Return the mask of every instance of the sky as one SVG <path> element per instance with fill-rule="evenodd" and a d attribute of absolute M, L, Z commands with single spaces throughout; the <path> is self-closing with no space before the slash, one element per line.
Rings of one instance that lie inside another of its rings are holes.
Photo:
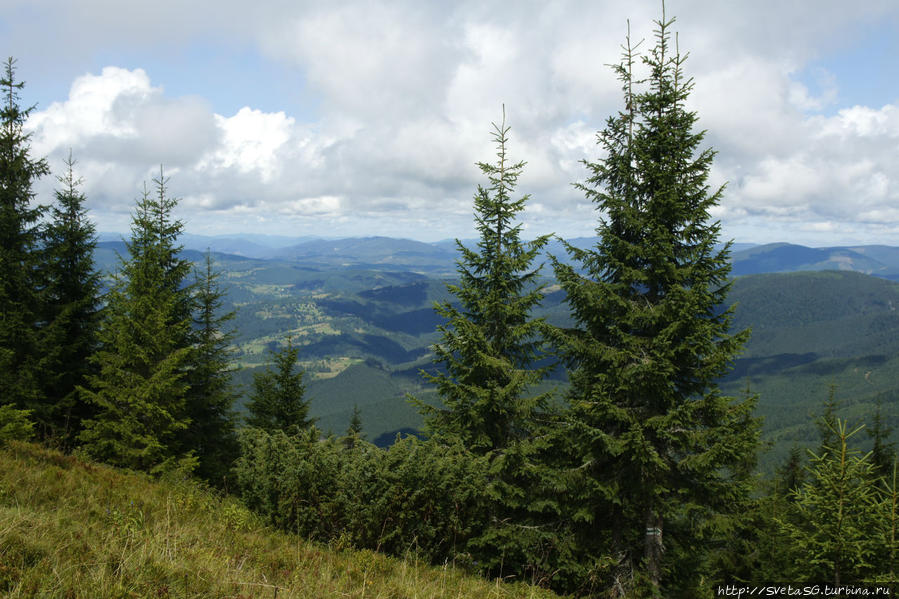
<path fill-rule="evenodd" d="M 527 238 L 550 232 L 567 238 L 592 235 L 602 214 L 572 185 L 588 177 L 583 161 L 603 158 L 595 136 L 622 105 L 620 85 L 609 65 L 618 62 L 627 31 L 649 49 L 661 1 L 378 1 L 216 0 L 129 2 L 102 0 L 0 0 L 0 53 L 16 58 L 16 78 L 25 82 L 21 103 L 36 106 L 28 121 L 33 157 L 44 157 L 58 176 L 71 149 L 93 221 L 100 231 L 128 231 L 135 200 L 162 168 L 172 194 L 181 199 L 176 213 L 190 233 L 212 235 L 243 233 L 336 237 L 384 235 L 429 241 L 474 237 L 472 199 L 478 185 L 486 182 L 476 163 L 496 160 L 491 127 L 505 116 L 510 132 L 507 154 L 526 163 L 516 191 L 530 196 L 520 220 Z M 894 0 L 736 1 L 667 0 L 666 8 L 695 86 L 688 102 L 706 136 L 703 144 L 717 152 L 709 183 L 727 186 L 712 216 L 722 224 L 722 238 L 757 243 L 784 241 L 808 245 L 899 244 L 899 3 Z M 49 202 L 58 182 L 47 176 L 36 187 L 40 201 Z"/>

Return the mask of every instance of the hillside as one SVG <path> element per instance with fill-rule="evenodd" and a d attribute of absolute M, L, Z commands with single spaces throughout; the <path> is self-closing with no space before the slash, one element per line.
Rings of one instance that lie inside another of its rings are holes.
<path fill-rule="evenodd" d="M 294 252 L 288 259 L 261 259 L 223 253 L 213 255 L 222 272 L 231 308 L 237 309 L 235 349 L 240 370 L 235 377 L 246 397 L 251 387 L 253 375 L 268 360 L 267 352 L 291 335 L 301 348 L 300 359 L 306 375 L 312 414 L 325 431 L 344 432 L 355 405 L 359 407 L 367 437 L 382 444 L 394 439 L 396 432 L 420 428 L 421 417 L 405 398 L 410 393 L 426 401 L 436 401 L 435 392 L 424 385 L 419 370 L 431 367 L 430 346 L 438 339 L 433 302 L 449 300 L 439 262 L 449 269 L 453 243 L 428 244 L 384 238 L 326 241 L 309 239 L 280 250 L 269 245 L 267 252 Z M 728 300 L 739 304 L 734 326 L 753 329 L 752 339 L 724 385 L 729 393 L 739 393 L 748 381 L 760 394 L 759 413 L 765 417 L 765 439 L 775 444 L 767 462 L 781 458 L 792 444 L 812 444 L 816 438 L 814 418 L 832 383 L 837 385 L 837 398 L 845 404 L 841 415 L 858 419 L 871 414 L 878 397 L 886 404 L 885 417 L 899 430 L 899 336 L 896 286 L 888 280 L 899 272 L 899 248 L 880 246 L 812 248 L 788 244 L 744 245 L 734 247 L 734 271 L 738 276 Z M 563 294 L 551 285 L 538 314 L 560 327 L 571 324 Z M 115 251 L 125 251 L 122 242 L 108 241 L 98 248 L 98 261 L 108 269 L 115 264 Z M 391 263 L 401 255 L 430 266 L 419 272 L 409 272 L 409 263 Z M 184 255 L 194 261 L 203 257 L 197 249 L 186 249 Z M 591 238 L 573 239 L 575 246 L 589 246 Z M 559 255 L 564 250 L 556 240 L 548 250 Z M 334 266 L 348 260 L 353 266 Z"/>
<path fill-rule="evenodd" d="M 225 272 L 230 297 L 238 311 L 236 345 L 242 370 L 236 378 L 248 392 L 253 372 L 266 361 L 266 352 L 290 333 L 301 346 L 301 363 L 306 370 L 311 412 L 323 429 L 339 433 L 345 430 L 354 406 L 359 406 L 368 439 L 392 440 L 398 430 L 420 428 L 420 415 L 405 399 L 407 392 L 430 402 L 436 397 L 423 383 L 418 370 L 432 367 L 429 346 L 438 340 L 433 302 L 449 299 L 443 281 L 415 273 L 347 268 L 320 269 L 275 261 L 225 259 L 218 263 Z M 771 459 L 779 459 L 793 443 L 810 443 L 817 437 L 813 418 L 833 381 L 846 406 L 844 416 L 869 416 L 878 395 L 891 407 L 899 395 L 899 321 L 897 285 L 888 280 L 850 271 L 803 271 L 791 273 L 749 275 L 736 278 L 729 300 L 738 304 L 734 327 L 753 329 L 751 340 L 724 385 L 728 393 L 739 393 L 748 381 L 760 394 L 759 413 L 765 417 L 765 438 L 776 444 Z M 551 288 L 537 314 L 562 327 L 570 324 L 564 294 Z M 885 415 L 899 428 L 894 408 Z"/>
<path fill-rule="evenodd" d="M 817 431 L 814 420 L 820 414 L 831 384 L 836 385 L 836 397 L 841 406 L 838 415 L 856 422 L 870 421 L 879 397 L 887 423 L 899 430 L 899 284 L 879 278 L 852 272 L 825 271 L 746 276 L 735 280 L 729 300 L 737 304 L 734 329 L 752 328 L 752 337 L 723 387 L 731 394 L 739 394 L 749 382 L 753 391 L 759 393 L 758 415 L 765 418 L 763 430 L 765 440 L 773 444 L 771 455 L 764 459 L 768 463 L 782 459 L 793 444 L 808 446 L 817 444 Z"/>
<path fill-rule="evenodd" d="M 524 585 L 499 584 L 463 575 L 452 567 L 432 568 L 411 560 L 396 560 L 371 552 L 316 545 L 267 528 L 235 500 L 219 498 L 189 482 L 158 482 L 145 475 L 127 473 L 28 444 L 12 443 L 0 450 L 0 595 L 5 597 L 116 598 L 134 597 L 275 598 L 393 597 L 422 598 L 535 598 L 556 596 L 544 590 Z"/>

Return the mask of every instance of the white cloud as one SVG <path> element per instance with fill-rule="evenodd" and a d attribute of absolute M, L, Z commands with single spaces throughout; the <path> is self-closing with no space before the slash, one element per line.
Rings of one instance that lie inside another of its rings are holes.
<path fill-rule="evenodd" d="M 225 169 L 234 168 L 243 173 L 258 171 L 262 182 L 267 183 L 271 181 L 275 173 L 280 170 L 281 165 L 278 159 L 278 152 L 290 139 L 295 120 L 280 112 L 271 115 L 245 107 L 229 119 L 215 114 L 215 123 L 222 133 L 222 143 L 211 154 L 208 160 L 201 160 L 197 167 L 202 170 L 206 167 Z"/>
<path fill-rule="evenodd" d="M 364 232 L 436 238 L 471 234 L 471 195 L 482 178 L 474 162 L 494 160 L 490 123 L 499 120 L 504 102 L 512 130 L 509 150 L 513 159 L 528 161 L 518 191 L 532 194 L 534 204 L 527 214 L 529 231 L 551 230 L 568 235 L 589 234 L 596 225 L 594 208 L 569 184 L 589 176 L 580 161 L 601 156 L 594 134 L 620 106 L 620 84 L 606 64 L 618 61 L 629 17 L 633 40 L 649 47 L 658 4 L 524 2 L 511 9 L 502 3 L 339 2 L 325 3 L 199 1 L 186 7 L 168 0 L 138 10 L 100 0 L 81 2 L 78 10 L 55 0 L 36 0 L 44 19 L 26 18 L 24 4 L 12 11 L 11 43 L 40 58 L 48 49 L 73 48 L 61 61 L 79 65 L 67 99 L 52 103 L 32 117 L 35 153 L 56 161 L 72 146 L 95 206 L 109 213 L 127 214 L 139 186 L 162 162 L 173 176 L 172 186 L 194 226 L 238 227 L 264 221 L 263 231 L 344 234 Z M 723 203 L 713 214 L 741 236 L 779 230 L 772 223 L 807 223 L 808 235 L 835 230 L 880 236 L 899 218 L 890 206 L 899 204 L 899 101 L 879 106 L 835 107 L 841 82 L 828 70 L 807 68 L 810 63 L 859 39 L 869 24 L 896 21 L 899 9 L 891 0 L 872 0 L 861 5 L 829 0 L 817 3 L 814 12 L 802 5 L 764 0 L 750 5 L 681 0 L 667 8 L 678 16 L 679 44 L 692 55 L 685 65 L 696 86 L 690 102 L 718 155 L 711 178 L 713 187 L 729 180 Z M 212 51 L 228 43 L 278 62 L 302 80 L 315 108 L 309 115 L 248 105 L 235 112 L 214 109 L 215 90 L 204 91 L 199 76 L 195 88 L 208 99 L 166 93 L 166 80 L 153 65 L 179 60 L 179 52 Z M 87 57 L 117 55 L 152 57 L 145 68 L 90 67 Z M 56 38 L 25 35 L 38 30 Z"/>

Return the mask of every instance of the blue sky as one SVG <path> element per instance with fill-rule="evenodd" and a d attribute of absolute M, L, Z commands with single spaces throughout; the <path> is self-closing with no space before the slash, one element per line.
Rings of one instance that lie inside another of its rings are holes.
<path fill-rule="evenodd" d="M 606 64 L 616 62 L 629 18 L 634 38 L 650 38 L 660 2 L 520 2 L 513 5 L 497 2 L 296 2 L 284 0 L 126 3 L 103 0 L 0 0 L 1 51 L 18 59 L 18 76 L 27 82 L 22 102 L 38 104 L 29 124 L 34 149 L 58 171 L 70 147 L 74 153 L 92 214 L 101 230 L 126 230 L 138 189 L 164 164 L 188 231 L 201 234 L 258 233 L 335 236 L 388 235 L 427 240 L 472 236 L 471 198 L 482 177 L 474 162 L 493 159 L 490 131 L 504 104 L 512 134 L 509 150 L 513 158 L 528 161 L 518 189 L 532 196 L 522 220 L 528 234 L 591 235 L 599 215 L 570 184 L 587 177 L 580 160 L 600 157 L 594 134 L 620 105 L 617 80 Z M 697 82 L 690 103 L 718 154 L 711 178 L 714 185 L 728 183 L 724 199 L 713 215 L 722 221 L 724 237 L 753 242 L 788 241 L 813 245 L 899 242 L 899 4 L 891 0 L 744 3 L 668 0 L 667 14 L 676 16 L 681 48 L 691 53 L 685 69 Z M 49 177 L 38 186 L 42 198 L 50 198 L 54 181 Z"/>

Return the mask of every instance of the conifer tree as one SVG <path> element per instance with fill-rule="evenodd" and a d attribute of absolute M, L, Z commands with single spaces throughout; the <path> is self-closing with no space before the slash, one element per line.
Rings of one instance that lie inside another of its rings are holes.
<path fill-rule="evenodd" d="M 791 448 L 787 461 L 777 470 L 777 481 L 778 485 L 777 492 L 785 496 L 791 496 L 801 487 L 805 480 L 806 476 L 806 472 L 803 466 L 802 457 L 802 453 L 797 445 Z"/>
<path fill-rule="evenodd" d="M 839 408 L 839 403 L 836 397 L 837 384 L 831 382 L 828 387 L 828 396 L 823 405 L 823 414 L 816 420 L 819 436 L 819 443 L 818 454 L 822 454 L 834 448 L 839 446 L 839 440 L 835 433 L 837 419 L 836 412 Z"/>
<path fill-rule="evenodd" d="M 800 563 L 804 564 L 804 573 L 809 582 L 830 581 L 836 586 L 847 583 L 860 583 L 874 573 L 874 563 L 885 548 L 880 531 L 882 524 L 874 468 L 869 454 L 862 455 L 849 447 L 849 441 L 862 427 L 850 431 L 845 421 L 835 418 L 833 434 L 838 443 L 819 454 L 812 453 L 809 479 L 796 494 L 796 521 L 784 521 L 783 526 L 792 539 Z"/>
<path fill-rule="evenodd" d="M 305 388 L 302 369 L 295 371 L 297 365 L 298 349 L 293 346 L 292 339 L 288 338 L 287 346 L 276 352 L 272 352 L 274 370 L 267 366 L 263 373 L 254 373 L 254 389 L 247 407 L 249 413 L 247 425 L 270 432 L 280 430 L 289 434 L 295 434 L 304 429 L 308 429 L 315 421 L 308 417 L 309 402 L 304 398 Z"/>
<path fill-rule="evenodd" d="M 344 445 L 349 449 L 354 447 L 359 440 L 364 440 L 365 436 L 363 429 L 360 411 L 357 404 L 354 404 L 352 416 L 344 437 Z"/>
<path fill-rule="evenodd" d="M 887 582 L 895 587 L 899 573 L 897 558 L 899 554 L 899 485 L 897 485 L 897 474 L 899 474 L 899 461 L 894 460 L 888 475 L 882 478 L 880 490 L 881 497 L 880 508 L 881 537 L 882 541 L 881 545 L 878 582 Z"/>
<path fill-rule="evenodd" d="M 43 286 L 39 273 L 40 257 L 38 221 L 46 208 L 34 205 L 33 183 L 50 172 L 46 160 L 34 160 L 30 154 L 30 135 L 23 131 L 24 124 L 34 107 L 22 108 L 19 103 L 19 94 L 25 84 L 15 80 L 15 60 L 9 57 L 0 78 L 0 89 L 3 95 L 0 106 L 0 404 L 12 404 L 21 409 L 39 409 L 40 389 L 38 363 L 40 352 L 39 330 L 41 326 L 40 293 Z"/>
<path fill-rule="evenodd" d="M 436 385 L 443 404 L 441 409 L 419 403 L 431 432 L 458 438 L 468 448 L 480 453 L 503 448 L 526 433 L 532 413 L 546 399 L 545 395 L 528 396 L 528 390 L 545 376 L 547 370 L 533 367 L 540 344 L 541 319 L 531 319 L 530 312 L 542 299 L 542 287 L 537 284 L 538 269 L 531 265 L 547 241 L 548 235 L 526 244 L 520 240 L 521 224 L 514 221 L 530 196 L 513 199 L 512 195 L 525 162 L 512 163 L 507 156 L 508 131 L 504 112 L 500 125 L 494 124 L 493 138 L 497 148 L 496 164 L 477 163 L 490 184 L 486 187 L 479 185 L 474 198 L 475 220 L 480 236 L 476 251 L 456 242 L 461 258 L 457 263 L 461 282 L 447 286 L 458 302 L 458 307 L 448 301 L 435 307 L 447 323 L 437 327 L 443 338 L 434 348 L 436 359 L 446 370 L 424 376 Z"/>
<path fill-rule="evenodd" d="M 613 558 L 605 582 L 616 589 L 631 585 L 640 596 L 696 592 L 703 555 L 713 538 L 727 536 L 728 514 L 740 510 L 748 500 L 759 425 L 752 416 L 753 396 L 738 401 L 721 395 L 717 383 L 748 338 L 748 331 L 729 333 L 732 309 L 722 309 L 729 287 L 728 247 L 716 249 L 721 225 L 711 220 L 710 211 L 720 200 L 723 189 L 711 191 L 707 182 L 715 152 L 700 148 L 705 132 L 693 130 L 698 117 L 684 106 L 694 83 L 682 73 L 685 58 L 671 42 L 671 23 L 663 12 L 655 31 L 655 45 L 641 60 L 649 72 L 645 80 L 633 75 L 637 54 L 628 34 L 622 61 L 615 69 L 622 84 L 624 109 L 609 119 L 597 137 L 606 157 L 586 164 L 592 176 L 580 188 L 601 213 L 596 247 L 584 250 L 566 245 L 578 268 L 553 260 L 556 276 L 565 292 L 576 327 L 550 334 L 568 364 L 570 380 L 568 423 L 562 434 L 574 461 L 566 476 L 573 520 L 580 523 L 581 543 Z"/>
<path fill-rule="evenodd" d="M 364 438 L 363 427 L 362 425 L 361 414 L 357 404 L 354 404 L 353 412 L 351 418 L 347 431 L 347 435 L 351 435 L 360 438 Z"/>
<path fill-rule="evenodd" d="M 895 443 L 888 440 L 894 430 L 884 421 L 883 412 L 883 405 L 882 396 L 877 396 L 875 412 L 872 418 L 871 426 L 866 428 L 867 433 L 873 442 L 871 461 L 877 473 L 882 476 L 887 477 L 892 471 L 893 465 L 896 459 Z"/>
<path fill-rule="evenodd" d="M 51 210 L 52 219 L 44 231 L 45 274 L 46 282 L 44 301 L 46 327 L 42 335 L 43 357 L 41 362 L 43 401 L 37 420 L 45 438 L 50 434 L 67 447 L 81 430 L 81 422 L 92 415 L 88 405 L 80 399 L 76 386 L 86 384 L 86 377 L 94 371 L 89 358 L 97 349 L 97 335 L 100 318 L 100 277 L 93 260 L 96 238 L 94 225 L 88 220 L 84 196 L 78 188 L 82 181 L 74 175 L 74 162 L 70 152 L 66 165 L 66 174 L 57 178 L 62 187 L 56 191 L 56 203 Z"/>
<path fill-rule="evenodd" d="M 222 273 L 215 271 L 211 253 L 207 251 L 203 267 L 195 270 L 195 300 L 194 331 L 195 347 L 187 380 L 190 386 L 186 400 L 186 412 L 190 423 L 183 436 L 183 449 L 195 451 L 198 462 L 196 474 L 209 481 L 218 483 L 228 472 L 239 451 L 235 426 L 236 416 L 232 408 L 237 397 L 232 385 L 231 378 L 234 371 L 230 364 L 232 353 L 230 345 L 235 333 L 224 328 L 235 316 L 234 311 L 222 313 L 225 294 L 219 282 Z"/>
<path fill-rule="evenodd" d="M 190 308 L 190 289 L 184 284 L 191 265 L 177 255 L 182 248 L 175 243 L 183 225 L 171 215 L 178 201 L 167 195 L 166 179 L 162 174 L 155 180 L 155 197 L 146 188 L 133 216 L 132 235 L 128 244 L 129 260 L 123 259 L 108 297 L 105 317 L 100 330 L 100 349 L 91 359 L 100 371 L 89 378 L 89 386 L 83 392 L 98 414 L 87 422 L 79 437 L 86 452 L 96 458 L 118 466 L 151 471 L 170 467 L 186 456 L 177 452 L 179 435 L 189 424 L 185 404 L 188 387 L 185 376 L 192 359 Z"/>

